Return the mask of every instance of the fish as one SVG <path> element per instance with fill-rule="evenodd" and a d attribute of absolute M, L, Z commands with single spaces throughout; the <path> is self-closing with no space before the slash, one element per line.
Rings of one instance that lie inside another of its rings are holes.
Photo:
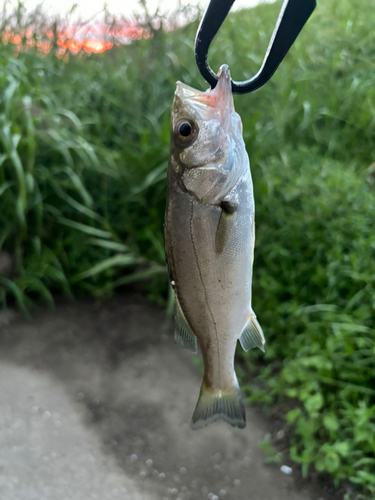
<path fill-rule="evenodd" d="M 198 401 L 192 417 L 191 429 L 199 429 L 221 419 L 234 427 L 242 428 L 246 427 L 246 414 L 234 365 L 237 339 L 245 351 L 255 347 L 264 350 L 265 338 L 261 327 L 252 308 L 252 281 L 255 235 L 255 211 L 253 189 L 249 160 L 242 134 L 242 122 L 234 107 L 229 67 L 224 65 L 219 68 L 217 86 L 204 92 L 197 90 L 181 82 L 177 82 L 171 113 L 171 130 L 170 153 L 167 172 L 167 195 L 164 228 L 165 254 L 170 281 L 175 294 L 176 306 L 174 340 L 182 347 L 196 353 L 199 345 L 203 358 L 204 374 Z"/>

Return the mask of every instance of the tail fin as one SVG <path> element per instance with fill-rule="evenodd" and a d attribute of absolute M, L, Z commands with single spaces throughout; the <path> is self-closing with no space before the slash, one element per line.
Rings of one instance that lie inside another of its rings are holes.
<path fill-rule="evenodd" d="M 220 418 L 234 427 L 242 428 L 246 427 L 246 418 L 245 409 L 241 399 L 239 389 L 234 386 L 232 390 L 227 391 L 215 390 L 207 390 L 203 383 L 198 402 L 192 418 L 191 428 L 195 430 L 202 428 L 214 422 Z"/>

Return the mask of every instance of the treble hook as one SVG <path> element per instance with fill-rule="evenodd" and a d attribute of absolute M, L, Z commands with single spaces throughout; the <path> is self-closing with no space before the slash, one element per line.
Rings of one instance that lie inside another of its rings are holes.
<path fill-rule="evenodd" d="M 316 6 L 316 0 L 284 0 L 277 22 L 268 47 L 261 67 L 257 74 L 249 80 L 241 82 L 232 81 L 232 92 L 239 94 L 248 93 L 258 89 L 266 83 L 273 75 L 312 13 Z M 209 47 L 213 39 L 230 10 L 235 0 L 211 0 L 205 12 L 197 32 L 195 43 L 195 56 L 198 67 L 202 75 L 213 89 L 216 85 L 218 78 L 208 64 L 207 56 Z"/>

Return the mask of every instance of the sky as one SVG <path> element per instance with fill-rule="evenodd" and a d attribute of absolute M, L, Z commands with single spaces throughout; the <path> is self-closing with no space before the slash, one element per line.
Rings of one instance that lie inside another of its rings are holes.
<path fill-rule="evenodd" d="M 102 10 L 105 2 L 110 13 L 117 15 L 125 15 L 129 18 L 132 13 L 139 11 L 139 4 L 138 0 L 80 0 L 73 1 L 49 0 L 44 0 L 43 3 L 45 12 L 47 11 L 52 14 L 64 15 L 75 2 L 77 5 L 77 14 L 84 18 L 90 17 Z M 172 12 L 178 5 L 178 0 L 148 0 L 147 3 L 150 11 L 153 12 L 159 6 L 161 11 L 164 13 Z M 237 9 L 246 7 L 250 7 L 259 3 L 259 0 L 236 0 L 233 8 Z M 206 8 L 210 0 L 180 0 L 183 5 L 191 4 L 194 5 L 200 4 L 202 8 Z M 22 0 L 27 10 L 31 10 L 42 2 L 39 0 Z M 11 0 L 8 4 L 13 5 L 17 4 L 17 0 Z"/>

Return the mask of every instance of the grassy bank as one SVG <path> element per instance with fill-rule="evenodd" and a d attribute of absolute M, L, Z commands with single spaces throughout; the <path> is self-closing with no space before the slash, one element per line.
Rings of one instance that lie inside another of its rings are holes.
<path fill-rule="evenodd" d="M 290 436 L 290 454 L 307 475 L 313 468 L 332 474 L 338 486 L 345 479 L 359 491 L 358 500 L 375 497 L 375 364 L 374 297 L 375 255 L 374 146 L 375 130 L 374 15 L 370 0 L 336 0 L 320 6 L 273 79 L 256 94 L 236 97 L 236 106 L 244 121 L 244 135 L 251 162 L 255 190 L 257 231 L 254 284 L 254 306 L 267 338 L 266 355 L 239 353 L 243 361 L 243 386 L 250 400 L 281 405 L 287 414 L 283 430 Z M 12 43 L 0 44 L 0 301 L 3 308 L 14 301 L 26 312 L 33 301 L 45 300 L 51 306 L 56 295 L 108 297 L 115 290 L 146 279 L 143 286 L 150 299 L 166 305 L 168 298 L 168 286 L 164 265 L 162 233 L 169 137 L 169 113 L 176 79 L 199 88 L 206 88 L 194 64 L 193 45 L 196 22 L 171 33 L 155 30 L 152 37 L 99 55 L 80 54 L 59 60 L 53 52 L 41 58 L 36 49 L 16 54 Z M 227 62 L 235 79 L 248 78 L 258 70 L 277 16 L 278 5 L 265 5 L 228 17 L 209 55 L 213 69 Z"/>

